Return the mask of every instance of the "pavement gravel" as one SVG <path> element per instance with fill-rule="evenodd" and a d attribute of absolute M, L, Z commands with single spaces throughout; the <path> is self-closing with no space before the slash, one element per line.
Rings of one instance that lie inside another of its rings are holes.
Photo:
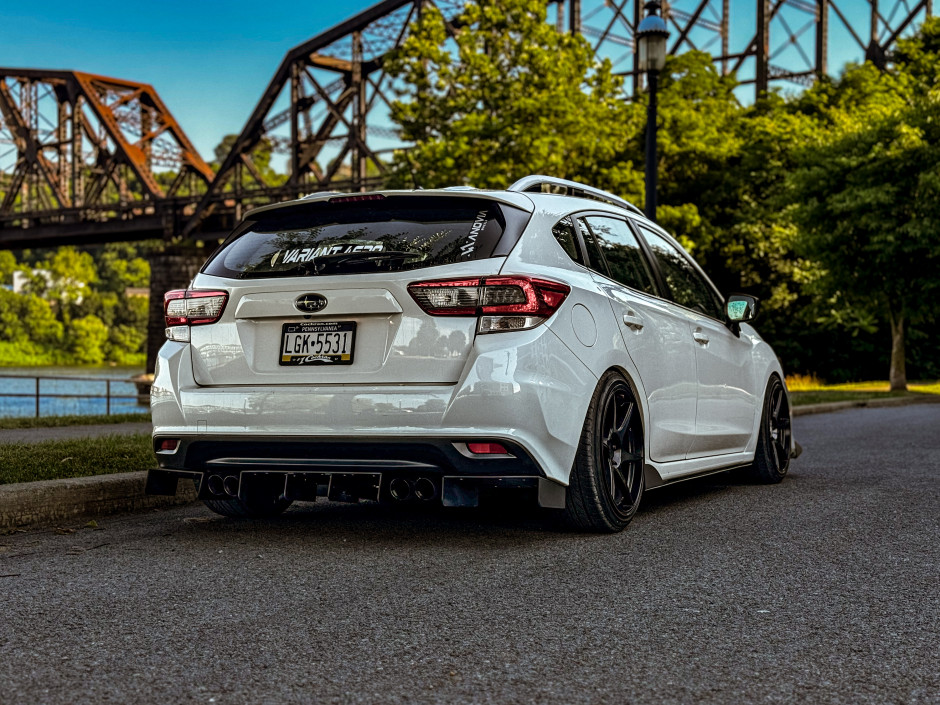
<path fill-rule="evenodd" d="M 583 535 L 560 529 L 543 514 L 507 506 L 488 510 L 404 511 L 368 504 L 298 504 L 278 520 L 240 522 L 215 516 L 199 506 L 100 520 L 99 527 L 0 535 L 0 703 L 49 703 L 938 703 L 940 690 L 940 405 L 846 411 L 798 418 L 794 429 L 805 451 L 780 486 L 748 485 L 723 474 L 650 492 L 632 525 L 619 535 Z"/>

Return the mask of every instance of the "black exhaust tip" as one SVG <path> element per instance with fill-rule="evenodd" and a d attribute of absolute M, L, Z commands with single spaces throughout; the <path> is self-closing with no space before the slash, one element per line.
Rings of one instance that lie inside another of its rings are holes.
<path fill-rule="evenodd" d="M 233 497 L 237 497 L 239 486 L 239 480 L 237 476 L 226 476 L 223 482 L 223 488 L 226 494 Z"/>
<path fill-rule="evenodd" d="M 391 497 L 397 501 L 404 501 L 410 498 L 412 493 L 412 483 L 404 478 L 393 478 L 389 484 L 389 493 Z"/>
<path fill-rule="evenodd" d="M 222 477 L 218 475 L 210 475 L 207 481 L 207 485 L 210 493 L 214 495 L 220 495 L 225 493 L 224 483 Z"/>
<path fill-rule="evenodd" d="M 437 488 L 433 481 L 427 478 L 418 478 L 414 484 L 414 492 L 416 498 L 423 501 L 427 501 L 435 499 L 437 495 Z"/>

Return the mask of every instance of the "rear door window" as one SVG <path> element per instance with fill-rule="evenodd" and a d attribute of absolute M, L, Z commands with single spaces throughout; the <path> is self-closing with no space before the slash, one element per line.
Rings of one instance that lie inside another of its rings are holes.
<path fill-rule="evenodd" d="M 482 259 L 508 252 L 523 230 L 530 214 L 511 206 L 480 198 L 425 196 L 372 196 L 367 200 L 352 196 L 295 205 L 262 213 L 226 241 L 204 267 L 203 272 L 211 275 L 239 278 L 251 278 L 401 271 Z"/>
<path fill-rule="evenodd" d="M 640 228 L 657 261 L 673 301 L 686 308 L 698 311 L 711 317 L 721 320 L 723 306 L 717 294 L 687 258 L 687 256 L 659 234 L 641 225 Z"/>
<path fill-rule="evenodd" d="M 605 276 L 610 276 L 606 261 L 604 259 L 598 243 L 587 224 L 584 217 L 579 217 L 577 220 L 582 237 L 589 262 L 590 269 L 599 272 Z"/>

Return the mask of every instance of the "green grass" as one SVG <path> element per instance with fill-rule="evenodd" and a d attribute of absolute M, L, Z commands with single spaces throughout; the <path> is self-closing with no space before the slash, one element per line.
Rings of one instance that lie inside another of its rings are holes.
<path fill-rule="evenodd" d="M 791 403 L 795 406 L 824 403 L 852 401 L 865 401 L 875 399 L 912 396 L 921 396 L 907 392 L 876 392 L 854 391 L 821 390 L 817 391 L 790 392 Z"/>
<path fill-rule="evenodd" d="M 132 422 L 146 422 L 151 420 L 150 413 L 127 413 L 123 414 L 101 415 L 71 415 L 36 417 L 20 417 L 0 418 L 0 429 L 13 429 L 86 425 L 113 424 Z"/>
<path fill-rule="evenodd" d="M 805 378 L 796 379 L 792 385 L 788 377 L 788 386 L 791 390 L 790 397 L 794 406 L 823 403 L 853 401 L 866 401 L 877 399 L 905 397 L 914 398 L 940 394 L 940 382 L 909 383 L 907 391 L 890 391 L 888 382 L 872 381 L 827 385 Z"/>
<path fill-rule="evenodd" d="M 88 439 L 75 439 L 28 443 L 0 444 L 0 484 L 4 484 L 145 470 L 155 466 L 150 434 L 114 435 Z"/>

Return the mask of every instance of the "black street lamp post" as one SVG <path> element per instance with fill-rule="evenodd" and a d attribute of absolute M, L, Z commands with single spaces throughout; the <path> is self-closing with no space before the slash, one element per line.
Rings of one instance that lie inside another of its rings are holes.
<path fill-rule="evenodd" d="M 659 14 L 661 7 L 661 0 L 651 0 L 644 5 L 647 14 L 637 29 L 637 70 L 646 72 L 649 92 L 646 137 L 646 165 L 645 170 L 646 204 L 646 216 L 652 220 L 656 221 L 657 191 L 657 99 L 658 74 L 665 66 L 666 50 L 666 42 L 669 34 L 666 23 Z"/>

